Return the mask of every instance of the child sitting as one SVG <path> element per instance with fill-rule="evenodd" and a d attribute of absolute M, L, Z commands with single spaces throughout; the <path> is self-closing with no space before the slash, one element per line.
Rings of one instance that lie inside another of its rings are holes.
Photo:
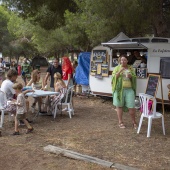
<path fill-rule="evenodd" d="M 47 108 L 46 107 L 48 114 L 54 114 L 55 108 L 56 105 L 64 98 L 67 91 L 67 88 L 63 80 L 62 79 L 61 74 L 57 72 L 57 73 L 54 74 L 54 84 L 55 92 L 59 92 L 59 94 L 58 95 L 54 95 L 46 98 L 46 99 L 45 103 Z"/>
<path fill-rule="evenodd" d="M 33 71 L 31 75 L 31 79 L 27 85 L 27 86 L 31 86 L 32 88 L 32 90 L 39 90 L 44 89 L 43 87 L 43 83 L 41 79 L 40 73 L 42 73 L 37 69 Z M 37 97 L 33 99 L 35 100 L 34 101 L 32 105 L 32 108 L 35 108 L 36 103 L 38 102 L 39 111 L 41 111 L 42 97 Z"/>
<path fill-rule="evenodd" d="M 13 135 L 19 135 L 20 133 L 19 134 L 18 123 L 18 119 L 19 121 L 22 120 L 24 122 L 27 127 L 28 128 L 26 133 L 28 134 L 29 133 L 33 131 L 34 130 L 32 126 L 30 125 L 26 119 L 26 111 L 27 113 L 26 107 L 26 103 L 24 94 L 22 92 L 23 85 L 20 83 L 16 83 L 13 85 L 13 89 L 14 89 L 17 96 L 17 101 L 12 104 L 16 105 L 16 109 L 15 122 L 15 133 L 14 131 Z"/>

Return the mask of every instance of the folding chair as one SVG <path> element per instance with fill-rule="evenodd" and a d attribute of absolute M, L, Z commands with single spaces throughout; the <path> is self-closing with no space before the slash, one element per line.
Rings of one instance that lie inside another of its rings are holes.
<path fill-rule="evenodd" d="M 73 114 L 74 116 L 74 111 L 72 101 L 73 92 L 74 86 L 71 86 L 67 91 L 65 96 L 64 99 L 55 106 L 54 117 L 55 119 L 56 117 L 56 113 L 57 115 L 58 110 L 60 110 L 61 113 L 62 111 L 62 107 L 65 106 L 68 108 L 67 111 L 69 115 L 69 116 L 71 119 Z M 61 106 L 61 109 L 57 109 L 59 108 L 57 107 Z"/>
<path fill-rule="evenodd" d="M 2 128 L 4 120 L 4 116 L 5 108 L 7 104 L 7 100 L 6 95 L 3 91 L 0 90 L 0 105 L 1 117 L 0 124 L 0 128 Z"/>

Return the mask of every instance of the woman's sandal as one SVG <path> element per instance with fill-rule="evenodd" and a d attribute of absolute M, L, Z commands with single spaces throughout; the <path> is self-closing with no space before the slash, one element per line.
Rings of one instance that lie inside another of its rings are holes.
<path fill-rule="evenodd" d="M 138 127 L 136 123 L 134 123 L 133 126 L 134 129 L 137 129 Z"/>
<path fill-rule="evenodd" d="M 119 128 L 124 128 L 122 129 L 126 128 L 124 124 L 122 123 L 120 123 L 119 126 Z"/>
<path fill-rule="evenodd" d="M 32 127 L 31 129 L 27 129 L 26 135 L 27 134 L 31 133 L 34 129 L 33 127 Z"/>

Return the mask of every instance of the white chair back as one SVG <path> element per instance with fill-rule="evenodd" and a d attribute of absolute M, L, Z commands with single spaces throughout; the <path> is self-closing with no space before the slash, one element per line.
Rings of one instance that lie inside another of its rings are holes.
<path fill-rule="evenodd" d="M 61 107 L 62 108 L 62 106 L 67 106 L 67 111 L 69 115 L 69 116 L 71 119 L 73 114 L 74 116 L 74 110 L 72 102 L 73 90 L 74 86 L 72 86 L 69 88 L 68 89 L 64 98 L 65 99 L 60 102 L 55 106 L 55 110 L 53 114 L 54 114 L 54 119 L 56 116 L 58 107 L 56 106 L 60 105 Z M 62 109 L 60 110 L 62 113 Z"/>
<path fill-rule="evenodd" d="M 151 115 L 155 116 L 156 112 L 156 101 L 155 97 L 152 96 L 144 93 L 139 93 L 139 97 L 141 109 L 140 109 L 144 116 L 145 117 L 151 116 Z"/>
<path fill-rule="evenodd" d="M 162 126 L 164 136 L 165 134 L 164 117 L 161 113 L 157 112 L 156 111 L 156 98 L 150 95 L 142 93 L 139 93 L 139 98 L 141 106 L 141 111 L 142 113 L 140 119 L 138 128 L 137 133 L 139 134 L 143 120 L 144 117 L 148 119 L 148 126 L 147 133 L 147 137 L 150 137 L 151 131 L 152 120 L 154 119 L 161 118 L 162 120 Z"/>
<path fill-rule="evenodd" d="M 2 128 L 4 120 L 4 114 L 5 108 L 7 104 L 7 100 L 6 95 L 3 91 L 0 90 L 0 109 L 1 113 L 0 120 L 0 128 Z"/>
<path fill-rule="evenodd" d="M 0 109 L 4 109 L 5 108 L 7 104 L 7 100 L 6 95 L 3 91 L 0 90 Z"/>
<path fill-rule="evenodd" d="M 69 87 L 66 93 L 65 99 L 64 102 L 61 103 L 68 103 L 72 102 L 73 90 L 74 86 L 70 86 L 72 87 Z"/>

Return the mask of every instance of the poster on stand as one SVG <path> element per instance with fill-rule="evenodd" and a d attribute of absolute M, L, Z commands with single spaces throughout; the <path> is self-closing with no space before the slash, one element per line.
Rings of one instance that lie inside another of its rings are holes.
<path fill-rule="evenodd" d="M 109 62 L 110 56 L 109 56 L 107 51 L 105 50 L 93 50 L 93 56 L 91 60 L 91 75 L 93 75 L 97 78 L 101 78 L 105 76 L 108 76 L 109 72 Z"/>

